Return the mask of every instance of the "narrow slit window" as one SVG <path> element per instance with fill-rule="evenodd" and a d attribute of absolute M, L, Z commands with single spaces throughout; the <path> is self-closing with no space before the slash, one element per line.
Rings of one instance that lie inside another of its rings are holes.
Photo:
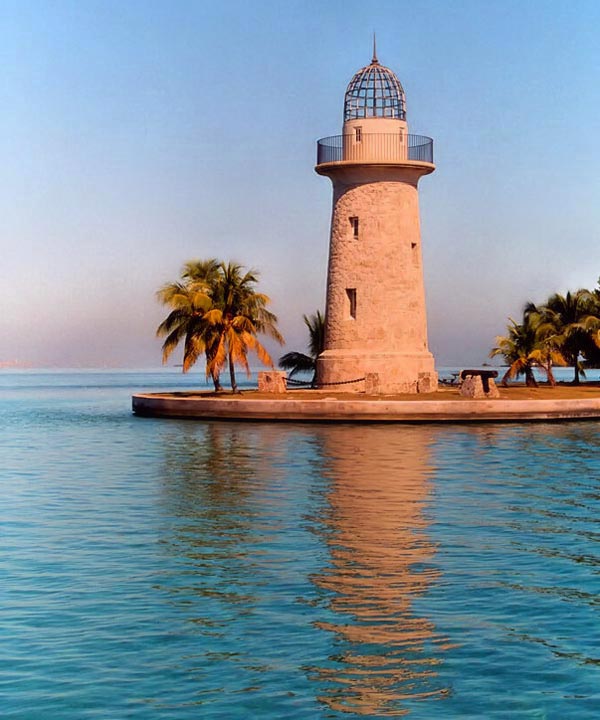
<path fill-rule="evenodd" d="M 348 299 L 348 303 L 349 315 L 351 319 L 356 319 L 356 304 L 357 306 L 356 289 L 354 288 L 347 288 L 346 292 Z"/>
<path fill-rule="evenodd" d="M 419 252 L 417 248 L 417 243 L 415 242 L 411 242 L 411 247 L 412 261 L 414 266 L 417 267 L 419 266 Z"/>
<path fill-rule="evenodd" d="M 359 218 L 355 216 L 349 218 L 351 227 L 352 228 L 353 236 L 354 239 L 358 239 L 359 235 Z"/>
<path fill-rule="evenodd" d="M 362 128 L 360 127 L 355 127 L 355 140 L 358 144 L 358 142 L 362 142 Z"/>

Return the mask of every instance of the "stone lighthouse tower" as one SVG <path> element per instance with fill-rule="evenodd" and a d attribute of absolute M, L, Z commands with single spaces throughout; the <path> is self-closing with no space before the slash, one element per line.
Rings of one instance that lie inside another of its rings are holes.
<path fill-rule="evenodd" d="M 374 49 L 372 62 L 354 75 L 345 92 L 343 135 L 319 139 L 316 172 L 331 179 L 333 186 L 333 205 L 327 287 L 325 349 L 318 359 L 319 383 L 340 384 L 331 388 L 340 391 L 377 393 L 432 392 L 438 388 L 433 355 L 428 350 L 417 187 L 419 178 L 434 171 L 432 138 L 409 134 L 406 117 L 405 94 L 395 73 L 379 63 Z M 347 381 L 367 378 L 354 383 Z"/>

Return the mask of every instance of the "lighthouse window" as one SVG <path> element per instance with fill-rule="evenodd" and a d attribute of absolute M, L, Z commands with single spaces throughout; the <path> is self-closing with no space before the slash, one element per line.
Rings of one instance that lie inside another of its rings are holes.
<path fill-rule="evenodd" d="M 347 288 L 346 293 L 348 298 L 349 306 L 349 314 L 352 319 L 356 319 L 356 302 L 357 304 L 356 295 L 356 288 Z"/>
<path fill-rule="evenodd" d="M 414 266 L 417 267 L 419 266 L 419 254 L 417 248 L 417 243 L 415 242 L 411 242 L 412 257 L 412 261 Z"/>
<path fill-rule="evenodd" d="M 355 130 L 355 138 L 356 142 L 361 142 L 362 140 L 362 128 L 360 127 L 356 127 Z"/>
<path fill-rule="evenodd" d="M 358 239 L 359 235 L 359 218 L 355 216 L 349 218 L 350 224 L 352 228 L 353 236 L 354 239 Z"/>

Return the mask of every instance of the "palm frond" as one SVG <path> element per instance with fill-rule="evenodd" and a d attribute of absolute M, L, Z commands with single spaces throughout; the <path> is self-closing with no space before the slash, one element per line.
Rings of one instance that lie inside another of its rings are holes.
<path fill-rule="evenodd" d="M 314 372 L 315 368 L 315 359 L 305 354 L 297 352 L 289 352 L 280 357 L 278 363 L 279 367 L 284 370 L 289 371 L 289 377 L 291 378 L 296 374 L 302 372 Z"/>
<path fill-rule="evenodd" d="M 162 345 L 162 363 L 166 364 L 170 356 L 185 336 L 185 329 L 177 328 L 167 336 Z"/>
<path fill-rule="evenodd" d="M 202 338 L 194 334 L 188 334 L 185 341 L 183 363 L 183 372 L 186 374 L 197 361 L 206 348 Z"/>

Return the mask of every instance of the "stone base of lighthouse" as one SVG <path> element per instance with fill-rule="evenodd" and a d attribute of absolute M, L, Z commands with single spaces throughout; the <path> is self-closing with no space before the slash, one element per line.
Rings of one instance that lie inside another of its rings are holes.
<path fill-rule="evenodd" d="M 431 393 L 437 390 L 438 376 L 434 368 L 434 359 L 430 352 L 416 353 L 404 353 L 398 352 L 376 353 L 355 352 L 347 350 L 326 350 L 317 360 L 318 385 L 336 392 L 363 392 L 386 395 L 410 393 Z"/>

